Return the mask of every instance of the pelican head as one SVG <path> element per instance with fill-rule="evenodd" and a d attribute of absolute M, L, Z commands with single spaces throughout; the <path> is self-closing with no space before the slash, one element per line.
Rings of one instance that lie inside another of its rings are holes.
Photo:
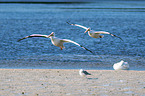
<path fill-rule="evenodd" d="M 91 28 L 89 28 L 83 33 L 85 33 L 91 30 Z"/>
<path fill-rule="evenodd" d="M 53 32 L 47 37 L 50 37 L 54 36 L 54 32 Z"/>

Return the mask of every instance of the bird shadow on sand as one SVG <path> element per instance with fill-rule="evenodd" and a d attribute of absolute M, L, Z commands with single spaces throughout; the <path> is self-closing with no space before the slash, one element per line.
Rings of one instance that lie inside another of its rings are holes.
<path fill-rule="evenodd" d="M 99 78 L 86 78 L 89 80 L 97 80 Z"/>

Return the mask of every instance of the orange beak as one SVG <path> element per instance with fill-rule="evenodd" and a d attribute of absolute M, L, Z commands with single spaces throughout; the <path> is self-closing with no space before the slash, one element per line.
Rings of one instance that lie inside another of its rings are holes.
<path fill-rule="evenodd" d="M 83 33 L 85 33 L 89 30 L 87 30 Z"/>
<path fill-rule="evenodd" d="M 54 32 L 52 32 L 48 37 L 48 38 L 54 34 Z"/>
<path fill-rule="evenodd" d="M 83 33 L 85 33 L 91 30 L 89 29 L 91 28 L 89 28 Z"/>

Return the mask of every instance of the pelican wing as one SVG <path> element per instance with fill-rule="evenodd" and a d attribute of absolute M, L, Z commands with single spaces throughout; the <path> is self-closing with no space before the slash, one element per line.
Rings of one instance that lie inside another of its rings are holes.
<path fill-rule="evenodd" d="M 88 49 L 77 43 L 71 40 L 65 39 L 60 40 L 63 42 L 65 42 L 72 43 L 79 46 L 88 51 L 92 53 L 94 53 L 92 51 Z"/>
<path fill-rule="evenodd" d="M 76 24 L 72 24 L 75 26 L 77 26 L 87 30 L 88 28 L 84 26 Z"/>
<path fill-rule="evenodd" d="M 109 32 L 101 31 L 97 31 L 93 33 L 97 34 L 111 34 Z"/>
<path fill-rule="evenodd" d="M 48 35 L 35 34 L 33 34 L 28 36 L 27 36 L 18 40 L 18 42 L 22 40 L 27 38 L 38 37 L 43 37 L 48 38 Z"/>
<path fill-rule="evenodd" d="M 112 36 L 116 37 L 122 40 L 123 42 L 123 39 L 122 38 L 115 35 L 108 32 L 102 31 L 97 31 L 93 33 L 98 34 L 108 34 Z"/>
<path fill-rule="evenodd" d="M 84 26 L 77 24 L 71 24 L 68 22 L 66 22 L 70 25 L 77 26 L 87 30 L 88 28 Z"/>

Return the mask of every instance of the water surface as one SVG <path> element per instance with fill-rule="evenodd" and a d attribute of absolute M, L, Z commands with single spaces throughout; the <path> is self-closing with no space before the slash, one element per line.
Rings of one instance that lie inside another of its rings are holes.
<path fill-rule="evenodd" d="M 54 68 L 78 69 L 82 68 L 91 69 L 112 69 L 112 65 L 122 59 L 130 63 L 133 70 L 144 70 L 145 62 L 145 37 L 144 39 L 145 34 L 144 29 L 145 31 L 145 1 L 115 1 L 111 2 L 103 1 L 105 2 L 87 3 L 63 4 L 14 4 L 10 4 L 0 3 L 0 49 L 0 61 L 1 59 L 0 67 L 3 68 Z M 32 38 L 26 39 L 18 43 L 17 40 L 31 34 L 50 34 L 51 32 L 55 32 L 56 37 L 68 39 L 72 40 L 80 44 L 93 51 L 96 54 L 91 54 L 90 52 L 86 51 L 80 47 L 73 44 L 68 43 L 64 44 L 66 48 L 62 51 L 57 47 L 52 45 L 50 39 L 44 38 Z M 88 34 L 84 34 L 85 30 L 74 26 L 71 26 L 66 23 L 67 21 L 83 25 L 87 27 L 90 27 L 94 30 L 100 30 L 107 31 L 120 37 L 124 40 L 122 41 L 117 38 L 113 37 L 109 35 L 105 35 L 104 38 L 99 39 L 95 39 L 88 36 Z"/>

